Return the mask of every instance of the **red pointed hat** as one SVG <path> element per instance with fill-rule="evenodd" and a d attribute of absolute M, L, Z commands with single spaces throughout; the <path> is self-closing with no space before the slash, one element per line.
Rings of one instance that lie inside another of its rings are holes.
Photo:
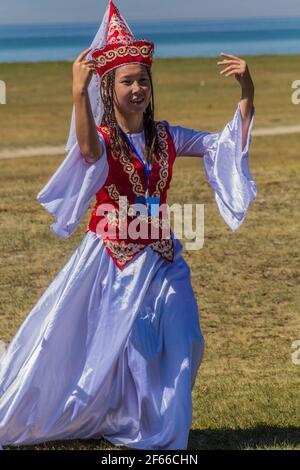
<path fill-rule="evenodd" d="M 121 66 L 133 63 L 139 63 L 151 68 L 154 50 L 154 45 L 152 42 L 145 40 L 135 40 L 133 34 L 128 29 L 118 10 L 112 0 L 110 0 L 109 6 L 108 27 L 107 37 L 105 46 L 98 49 L 95 49 L 91 55 L 96 62 L 96 69 L 98 74 L 102 77 L 111 70 Z"/>

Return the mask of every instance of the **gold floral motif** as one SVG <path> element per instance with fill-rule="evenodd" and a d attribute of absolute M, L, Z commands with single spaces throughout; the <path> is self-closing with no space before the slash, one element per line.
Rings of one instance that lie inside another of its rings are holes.
<path fill-rule="evenodd" d="M 103 239 L 103 242 L 106 248 L 110 250 L 114 259 L 116 259 L 119 264 L 123 266 L 124 265 L 143 249 L 147 246 L 143 244 L 133 243 L 127 243 L 123 241 L 112 241 L 107 239 Z"/>
<path fill-rule="evenodd" d="M 106 217 L 108 224 L 114 227 L 117 227 L 119 224 L 119 214 L 118 210 L 111 210 L 113 211 L 109 211 L 106 215 Z"/>
<path fill-rule="evenodd" d="M 152 243 L 150 245 L 153 251 L 158 252 L 161 256 L 169 261 L 173 261 L 174 255 L 174 246 L 173 239 L 171 238 L 169 239 L 162 239 Z"/>
<path fill-rule="evenodd" d="M 136 195 L 143 195 L 144 193 L 144 189 L 139 176 L 133 164 L 130 160 L 128 156 L 124 154 L 124 155 L 119 156 L 120 161 L 123 167 L 123 170 L 128 174 L 130 182 L 131 182 L 133 191 Z"/>
<path fill-rule="evenodd" d="M 140 215 L 136 218 L 141 222 L 145 222 L 151 224 L 156 228 L 169 228 L 170 226 L 169 220 L 167 219 L 161 219 L 157 216 L 150 216 L 144 215 Z"/>
<path fill-rule="evenodd" d="M 113 61 L 119 57 L 124 57 L 129 55 L 133 57 L 141 56 L 147 58 L 147 57 L 151 58 L 153 54 L 153 45 L 144 45 L 140 46 L 129 44 L 131 45 L 123 45 L 115 49 L 112 49 L 104 52 L 95 59 L 97 67 L 104 67 L 108 63 Z"/>
<path fill-rule="evenodd" d="M 129 243 L 123 240 L 113 241 L 107 239 L 103 239 L 103 243 L 110 251 L 113 258 L 122 266 L 132 259 L 135 255 L 148 246 L 153 250 L 169 261 L 173 261 L 174 253 L 174 244 L 172 238 L 168 239 L 160 239 L 149 244 Z M 151 195 L 158 198 L 167 184 L 169 164 L 169 153 L 166 127 L 161 123 L 156 123 L 159 142 L 159 153 L 154 157 L 159 166 L 159 179 L 156 184 L 156 189 Z M 141 182 L 140 177 L 131 160 L 130 156 L 117 154 L 119 155 L 112 155 L 115 159 L 119 159 L 125 173 L 127 173 L 135 195 L 144 195 L 145 191 Z M 117 225 L 117 219 L 123 219 L 121 212 L 127 204 L 122 197 L 120 200 L 120 194 L 115 183 L 105 187 L 112 200 L 119 202 L 121 213 L 116 209 L 110 217 L 111 225 Z M 170 228 L 170 223 L 169 219 L 161 219 L 156 216 L 139 215 L 137 217 L 140 222 L 147 222 L 157 228 Z M 109 137 L 111 136 L 110 130 L 105 126 L 102 127 Z M 129 205 L 128 211 L 128 215 L 135 216 L 136 214 L 132 212 Z"/>
<path fill-rule="evenodd" d="M 132 259 L 138 253 L 148 246 L 154 251 L 160 254 L 164 258 L 171 262 L 174 257 L 174 245 L 172 237 L 171 239 L 163 239 L 153 242 L 148 245 L 144 244 L 132 243 L 127 243 L 124 241 L 112 241 L 107 239 L 103 239 L 103 242 L 106 248 L 110 250 L 114 259 L 122 266 Z"/>
<path fill-rule="evenodd" d="M 107 41 L 111 43 L 115 42 L 119 42 L 124 43 L 125 41 L 129 41 L 132 40 L 132 35 L 127 29 L 125 24 L 123 20 L 115 14 L 113 14 L 110 21 L 110 26 L 109 41 Z M 116 39 L 112 34 L 116 32 L 117 30 L 118 36 Z"/>
<path fill-rule="evenodd" d="M 141 224 L 145 223 L 148 224 L 152 224 L 156 228 L 166 229 L 170 229 L 170 224 L 168 219 L 160 219 L 159 217 L 155 216 L 140 215 L 136 216 L 134 211 L 131 211 L 131 209 L 129 206 L 128 213 L 128 217 L 133 217 Z M 119 219 L 122 220 L 126 219 L 126 214 L 121 214 L 117 209 L 115 210 L 109 211 L 106 215 L 107 222 L 112 226 L 117 227 L 119 224 Z"/>
<path fill-rule="evenodd" d="M 119 200 L 120 194 L 115 184 L 112 184 L 108 186 L 105 186 L 109 195 L 112 200 L 117 201 Z"/>
<path fill-rule="evenodd" d="M 169 154 L 166 127 L 160 122 L 156 123 L 159 141 L 159 146 L 160 150 L 159 155 L 155 157 L 156 162 L 160 165 L 159 174 L 159 179 L 156 184 L 156 189 L 151 196 L 156 197 L 160 197 L 160 193 L 162 192 L 166 185 L 168 177 Z M 114 157 L 119 160 L 123 167 L 123 170 L 128 174 L 132 187 L 134 194 L 139 196 L 144 195 L 145 191 L 141 182 L 140 177 L 130 158 L 126 154 L 122 155 L 119 153 Z M 103 129 L 110 135 L 107 126 Z"/>
<path fill-rule="evenodd" d="M 160 166 L 159 174 L 160 178 L 156 185 L 156 190 L 151 194 L 155 197 L 159 197 L 164 188 L 165 188 L 168 177 L 169 155 L 167 137 L 167 132 L 165 126 L 161 123 L 157 123 L 157 131 L 159 140 L 160 156 L 159 162 Z"/>

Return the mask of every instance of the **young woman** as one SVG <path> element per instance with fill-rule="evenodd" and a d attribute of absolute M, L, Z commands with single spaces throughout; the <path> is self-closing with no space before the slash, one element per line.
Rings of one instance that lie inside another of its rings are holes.
<path fill-rule="evenodd" d="M 154 120 L 153 90 L 151 76 L 153 44 L 147 41 L 136 41 L 114 4 L 110 2 L 102 25 L 105 41 L 99 47 L 84 51 L 74 63 L 73 74 L 76 138 L 67 157 L 38 196 L 38 200 L 56 218 L 50 229 L 58 236 L 66 239 L 74 232 L 96 194 L 96 203 L 82 241 L 63 268 L 42 295 L 11 342 L 0 362 L 0 444 L 5 445 L 33 444 L 52 440 L 106 438 L 112 443 L 139 449 L 186 449 L 192 418 L 192 390 L 202 358 L 204 342 L 199 322 L 198 309 L 190 279 L 190 271 L 182 255 L 182 245 L 172 232 L 169 238 L 163 236 L 169 221 L 163 215 L 152 212 L 153 206 L 165 205 L 175 157 L 191 155 L 203 158 L 207 178 L 214 190 L 221 215 L 234 232 L 243 222 L 250 202 L 256 197 L 256 187 L 248 168 L 248 154 L 254 110 L 253 101 L 254 88 L 246 62 L 232 55 L 224 54 L 222 75 L 236 77 L 242 87 L 242 96 L 233 119 L 220 133 L 197 131 Z M 89 88 L 93 77 L 101 78 L 101 103 L 103 114 L 100 121 L 95 121 L 95 96 Z M 145 207 L 145 212 L 135 212 L 135 203 Z M 149 229 L 147 237 L 142 236 L 139 226 Z"/>

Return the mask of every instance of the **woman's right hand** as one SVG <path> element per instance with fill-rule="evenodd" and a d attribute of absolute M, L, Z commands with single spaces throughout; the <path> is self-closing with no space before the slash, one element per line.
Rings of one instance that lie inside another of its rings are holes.
<path fill-rule="evenodd" d="M 73 96 L 79 93 L 80 94 L 86 90 L 91 80 L 93 73 L 97 73 L 95 69 L 95 61 L 92 59 L 85 60 L 85 58 L 92 48 L 88 48 L 79 55 L 76 59 L 73 64 Z"/>

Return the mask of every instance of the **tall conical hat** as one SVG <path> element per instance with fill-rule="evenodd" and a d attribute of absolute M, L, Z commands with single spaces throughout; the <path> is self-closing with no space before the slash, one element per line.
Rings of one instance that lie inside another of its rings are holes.
<path fill-rule="evenodd" d="M 154 44 L 148 41 L 136 41 L 132 32 L 124 19 L 115 6 L 112 0 L 108 4 L 100 26 L 91 44 L 91 50 L 86 57 L 86 59 L 94 58 L 97 62 L 96 69 L 98 73 L 94 74 L 88 87 L 89 98 L 94 119 L 97 124 L 101 123 L 104 111 L 104 106 L 101 97 L 100 89 L 102 77 L 110 70 L 131 63 L 141 63 L 151 68 L 154 49 Z M 75 105 L 73 105 L 72 116 L 69 135 L 66 147 L 66 151 L 70 151 L 77 142 L 75 110 Z"/>
<path fill-rule="evenodd" d="M 105 46 L 95 50 L 92 52 L 92 56 L 95 60 L 97 73 L 102 77 L 111 70 L 121 66 L 133 63 L 140 63 L 150 68 L 153 60 L 154 45 L 152 42 L 145 40 L 136 40 L 132 33 L 128 28 L 126 24 L 112 0 L 110 0 L 109 7 L 108 28 L 106 42 Z"/>

